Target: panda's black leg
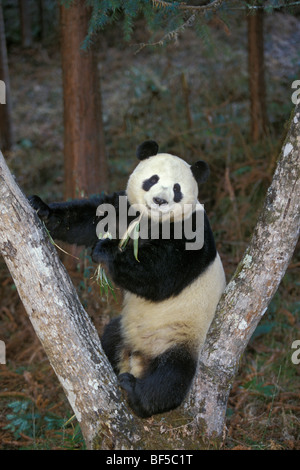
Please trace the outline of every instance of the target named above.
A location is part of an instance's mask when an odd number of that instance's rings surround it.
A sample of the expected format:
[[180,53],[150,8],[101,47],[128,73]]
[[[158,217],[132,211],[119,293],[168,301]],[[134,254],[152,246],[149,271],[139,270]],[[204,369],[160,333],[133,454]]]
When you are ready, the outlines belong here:
[[103,334],[101,338],[101,342],[103,349],[109,360],[114,370],[118,374],[119,372],[118,365],[120,358],[120,353],[123,347],[123,339],[121,331],[121,323],[120,325],[121,316],[112,319],[105,328]]
[[135,378],[132,374],[126,373],[119,375],[119,381],[120,385],[126,392],[129,404],[135,413],[142,418],[146,418],[158,413],[162,413],[178,407],[182,402],[188,391],[195,373],[197,360],[192,356],[186,347],[182,346],[178,346],[169,350],[152,360],[143,378]]

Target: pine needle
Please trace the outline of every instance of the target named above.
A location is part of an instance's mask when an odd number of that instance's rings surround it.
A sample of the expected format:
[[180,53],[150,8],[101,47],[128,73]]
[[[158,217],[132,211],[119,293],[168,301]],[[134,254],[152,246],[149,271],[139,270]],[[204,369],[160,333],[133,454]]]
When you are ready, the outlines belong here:
[[76,415],[74,414],[62,425],[65,427],[73,421],[76,417]]

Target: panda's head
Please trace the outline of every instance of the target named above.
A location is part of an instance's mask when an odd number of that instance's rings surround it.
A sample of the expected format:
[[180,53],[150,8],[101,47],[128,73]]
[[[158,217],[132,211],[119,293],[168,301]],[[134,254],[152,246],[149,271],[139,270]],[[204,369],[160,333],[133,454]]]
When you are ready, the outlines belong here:
[[191,165],[180,158],[170,154],[162,153],[158,153],[158,144],[153,141],[146,141],[137,148],[137,158],[141,161],[129,177],[127,188],[127,195],[130,205],[136,205],[143,206],[146,213],[152,218],[156,218],[162,220],[171,214],[172,220],[178,221],[187,216],[195,209],[198,203],[198,183],[204,183],[209,175],[209,169],[207,164],[203,161],[199,161]]

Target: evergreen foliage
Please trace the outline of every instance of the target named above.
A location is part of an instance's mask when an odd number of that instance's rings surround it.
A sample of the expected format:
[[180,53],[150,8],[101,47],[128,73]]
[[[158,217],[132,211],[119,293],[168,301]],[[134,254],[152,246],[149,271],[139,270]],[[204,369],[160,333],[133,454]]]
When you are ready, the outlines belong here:
[[[161,28],[164,32],[164,37],[154,45],[161,45],[169,40],[175,40],[179,32],[183,32],[185,28],[193,26],[201,30],[204,28],[201,35],[205,34],[205,23],[209,20],[216,14],[221,15],[231,10],[242,9],[249,13],[253,12],[257,9],[263,8],[266,13],[271,13],[276,10],[296,7],[300,5],[300,1],[282,0],[269,0],[265,1],[259,0],[215,0],[199,2],[183,2],[171,0],[167,1],[161,0],[86,0],[86,5],[91,8],[91,17],[87,35],[82,48],[86,48],[92,44],[97,33],[115,22],[122,22],[123,38],[128,42],[132,36],[134,27],[134,23],[140,16],[144,16],[148,27],[150,31],[156,31]],[[60,3],[66,7],[70,7],[75,0],[60,0]]]
[[[90,23],[87,36],[83,46],[85,48],[91,44],[96,33],[115,22],[122,21],[123,37],[127,41],[131,38],[135,20],[142,15],[146,20],[148,28],[153,32],[160,28],[164,30],[166,34],[165,39],[169,33],[175,32],[179,29],[181,30],[193,23],[196,16],[202,16],[221,7],[225,0],[214,0],[203,6],[197,6],[187,5],[179,1],[142,0],[86,0],[86,5],[92,8]],[[71,0],[61,0],[61,4],[68,7],[74,2]],[[192,14],[192,21],[190,18]]]

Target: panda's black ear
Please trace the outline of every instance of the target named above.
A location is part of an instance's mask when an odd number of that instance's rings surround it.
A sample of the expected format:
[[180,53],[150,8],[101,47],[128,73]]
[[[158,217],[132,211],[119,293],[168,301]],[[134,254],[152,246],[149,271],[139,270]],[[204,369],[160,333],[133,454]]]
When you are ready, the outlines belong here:
[[195,163],[190,167],[194,177],[198,183],[203,183],[208,179],[210,172],[208,164],[205,162],[200,160]]
[[144,142],[137,148],[136,155],[139,160],[143,160],[156,155],[158,152],[159,147],[157,143],[153,140],[149,140]]

